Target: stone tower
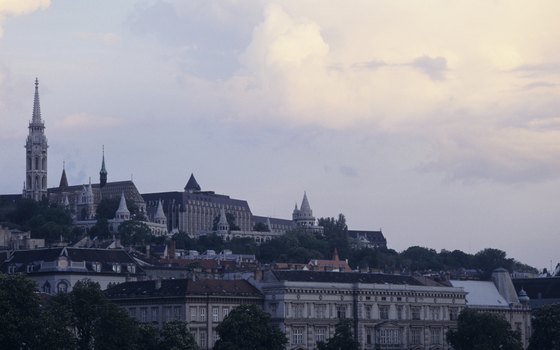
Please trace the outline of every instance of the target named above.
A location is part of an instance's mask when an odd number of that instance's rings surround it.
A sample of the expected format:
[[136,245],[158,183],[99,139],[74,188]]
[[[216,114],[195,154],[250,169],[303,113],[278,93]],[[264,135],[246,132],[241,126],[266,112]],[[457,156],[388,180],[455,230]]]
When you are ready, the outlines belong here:
[[32,120],[29,124],[29,133],[26,144],[26,178],[23,193],[23,197],[39,201],[47,197],[47,150],[48,146],[47,139],[44,133],[45,127],[41,117],[38,87],[39,83],[36,77],[35,84],[35,91]]
[[300,209],[297,208],[297,203],[292,216],[293,220],[298,226],[306,228],[315,226],[315,220],[305,192],[304,194]]

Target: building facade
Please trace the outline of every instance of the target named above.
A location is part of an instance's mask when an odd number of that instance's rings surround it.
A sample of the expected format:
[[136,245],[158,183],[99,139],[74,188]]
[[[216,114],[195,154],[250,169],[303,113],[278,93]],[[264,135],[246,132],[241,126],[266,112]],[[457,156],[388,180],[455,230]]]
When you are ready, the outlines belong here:
[[206,279],[195,280],[189,279],[167,279],[125,283],[109,288],[106,292],[108,298],[127,310],[129,315],[139,322],[151,324],[160,328],[166,321],[179,320],[188,322],[190,332],[194,335],[200,349],[211,349],[218,338],[216,328],[232,309],[238,306],[248,304],[254,304],[261,307],[263,299],[261,293],[249,283],[243,280],[228,280]]
[[373,274],[303,271],[267,271],[250,280],[264,295],[264,309],[272,316],[273,322],[285,332],[289,341],[286,349],[316,349],[317,341],[325,341],[334,335],[335,325],[342,319],[349,319],[353,327],[355,337],[363,349],[451,349],[445,338],[446,331],[456,325],[458,315],[465,306],[465,292],[460,288],[448,287],[407,276]]

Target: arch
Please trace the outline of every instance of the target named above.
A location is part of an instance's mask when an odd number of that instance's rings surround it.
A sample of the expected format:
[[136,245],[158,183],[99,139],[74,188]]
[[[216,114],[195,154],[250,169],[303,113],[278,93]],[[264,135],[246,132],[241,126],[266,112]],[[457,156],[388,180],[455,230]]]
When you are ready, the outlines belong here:
[[51,294],[51,286],[49,282],[47,281],[43,284],[42,291],[47,294]]
[[66,293],[68,292],[69,284],[66,280],[62,280],[57,283],[57,293]]

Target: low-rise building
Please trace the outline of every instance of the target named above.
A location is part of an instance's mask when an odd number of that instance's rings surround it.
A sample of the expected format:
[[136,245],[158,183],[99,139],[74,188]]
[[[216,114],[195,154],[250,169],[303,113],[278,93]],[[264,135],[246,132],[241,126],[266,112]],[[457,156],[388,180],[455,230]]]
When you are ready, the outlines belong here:
[[11,251],[6,259],[0,266],[0,271],[7,274],[22,273],[35,282],[39,291],[49,294],[55,294],[59,292],[70,292],[75,284],[80,280],[89,279],[98,283],[102,289],[106,289],[109,285],[137,279],[143,274],[142,269],[128,253],[119,249],[99,249],[64,247]]
[[285,332],[289,340],[286,349],[316,349],[317,341],[325,341],[334,335],[335,325],[342,319],[349,319],[353,325],[354,335],[364,349],[451,349],[444,338],[447,330],[456,326],[458,314],[465,306],[465,293],[461,288],[447,287],[425,279],[419,279],[409,276],[355,273],[304,271],[271,271],[259,272],[249,281],[261,290],[264,296],[264,310],[270,314],[274,323]]
[[261,293],[245,280],[228,280],[206,279],[197,280],[187,279],[171,279],[167,280],[156,280],[124,283],[111,287],[105,292],[108,298],[127,310],[129,315],[142,323],[147,323],[160,327],[167,321],[175,320],[188,321],[189,329],[194,336],[201,349],[211,349],[218,338],[216,328],[232,309],[240,305],[253,304],[262,307],[263,298]]

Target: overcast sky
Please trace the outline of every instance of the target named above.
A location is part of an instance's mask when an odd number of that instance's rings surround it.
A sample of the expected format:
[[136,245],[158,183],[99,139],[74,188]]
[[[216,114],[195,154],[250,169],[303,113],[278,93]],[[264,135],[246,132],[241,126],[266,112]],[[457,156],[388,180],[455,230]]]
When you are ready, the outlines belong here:
[[141,192],[181,191],[193,171],[202,188],[248,200],[253,214],[288,218],[306,190],[316,218],[345,213],[350,229],[383,230],[390,247],[399,251],[414,245],[474,253],[488,246],[505,250],[510,256],[539,268],[560,262],[560,32],[558,1],[463,0],[385,1],[286,0],[282,1],[222,0],[87,1],[83,0],[0,0],[0,193],[20,193],[25,176],[24,145],[32,109],[35,76],[39,77],[42,113],[49,142],[49,187],[58,185],[64,160],[70,184],[98,181],[102,148],[104,144],[109,181],[133,179]]

